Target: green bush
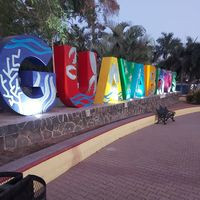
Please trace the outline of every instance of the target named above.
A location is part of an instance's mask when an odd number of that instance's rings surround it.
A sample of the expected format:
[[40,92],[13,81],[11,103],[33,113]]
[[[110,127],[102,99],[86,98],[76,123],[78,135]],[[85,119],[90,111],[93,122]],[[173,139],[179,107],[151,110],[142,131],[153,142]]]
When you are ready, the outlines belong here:
[[195,92],[194,95],[194,99],[195,103],[200,104],[200,90],[199,90]]
[[192,103],[194,99],[194,94],[189,94],[186,96],[186,100],[188,103]]
[[200,90],[198,90],[194,92],[187,95],[186,99],[188,103],[200,104]]

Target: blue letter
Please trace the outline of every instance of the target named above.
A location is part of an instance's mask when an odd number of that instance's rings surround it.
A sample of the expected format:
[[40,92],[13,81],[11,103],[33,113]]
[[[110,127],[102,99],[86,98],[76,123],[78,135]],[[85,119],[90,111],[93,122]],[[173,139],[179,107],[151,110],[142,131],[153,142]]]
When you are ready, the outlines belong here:
[[[54,105],[56,97],[55,74],[51,73],[35,71],[22,71],[19,73],[20,66],[25,59],[29,59],[33,63],[41,66],[46,67],[52,56],[52,52],[49,46],[43,41],[38,38],[31,36],[15,36],[13,37],[8,37],[1,41],[0,46],[0,95],[5,105],[13,110],[18,113],[24,115],[30,115],[37,114],[48,111]],[[23,86],[30,87],[32,88],[32,93],[29,95],[25,94],[22,89]]]

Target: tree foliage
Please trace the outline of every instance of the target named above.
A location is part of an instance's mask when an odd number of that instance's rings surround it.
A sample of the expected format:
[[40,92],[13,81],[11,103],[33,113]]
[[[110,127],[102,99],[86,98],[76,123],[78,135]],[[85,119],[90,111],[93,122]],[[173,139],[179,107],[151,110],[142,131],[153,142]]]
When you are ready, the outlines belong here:
[[174,33],[161,33],[161,35],[155,42],[148,36],[144,27],[137,25],[133,26],[126,22],[115,24],[110,22],[111,17],[118,13],[120,7],[116,0],[41,0],[2,0],[0,3],[0,38],[11,35],[22,34],[31,34],[39,36],[46,40],[49,44],[54,43],[68,44],[77,47],[78,51],[87,49],[96,51],[100,57],[107,56],[112,56],[121,57],[127,60],[148,64],[152,63],[162,68],[177,71],[179,80],[186,81],[200,80],[200,43],[188,36],[185,44],[178,38],[174,37]]
[[199,80],[200,78],[200,43],[195,41],[190,37],[187,38],[187,40],[186,44],[183,44],[179,38],[174,38],[174,34],[172,33],[162,33],[162,36],[157,39],[157,45],[155,46],[154,53],[154,62],[160,67],[171,70],[176,71],[177,71],[178,75],[178,79],[182,82],[188,81],[190,82],[194,80]]
[[101,0],[97,1],[93,0],[89,0],[85,1],[81,0],[10,0],[8,1],[0,1],[0,36],[3,37],[10,35],[23,34],[35,34],[45,39],[49,42],[51,42],[53,38],[62,43],[67,43],[72,37],[73,29],[75,25],[80,25],[92,30],[93,35],[95,33],[95,29],[99,27],[98,25],[99,21],[98,14],[101,11],[104,15],[109,14],[115,14],[119,11],[119,6],[116,0],[107,1],[105,0]]
[[146,35],[146,30],[141,26],[135,25],[137,26],[132,26],[126,22],[121,22],[123,23],[107,25],[109,26],[110,31],[108,32],[104,32],[100,40],[96,42],[94,48],[98,53],[101,57],[104,56],[114,56],[123,58],[127,60],[143,63],[150,63],[150,62],[152,58],[152,42],[150,38]]

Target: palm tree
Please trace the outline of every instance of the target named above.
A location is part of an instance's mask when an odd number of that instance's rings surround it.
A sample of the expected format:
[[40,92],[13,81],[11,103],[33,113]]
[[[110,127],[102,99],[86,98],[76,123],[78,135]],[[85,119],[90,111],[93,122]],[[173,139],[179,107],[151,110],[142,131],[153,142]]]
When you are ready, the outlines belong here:
[[172,33],[160,33],[163,35],[156,40],[157,44],[155,46],[154,53],[154,57],[153,61],[157,64],[158,67],[163,68],[168,70],[177,71],[178,75],[178,77],[181,73],[181,72],[183,61],[182,57],[183,59],[184,48],[182,43],[180,39],[178,38],[174,38],[174,34]]
[[200,43],[193,40],[191,39],[193,38],[187,38],[187,41],[185,49],[185,59],[187,62],[185,68],[187,70],[185,70],[188,76],[189,81],[198,80],[200,79],[200,47]]
[[156,60],[158,66],[162,68],[168,69],[177,72],[177,76],[178,80],[182,83],[186,81],[189,82],[200,79],[200,43],[197,42],[190,37],[187,37],[187,41],[185,45],[184,46],[179,38],[174,38],[173,33],[162,33],[162,36],[157,40],[157,44],[155,48],[154,60]]
[[156,54],[156,58],[157,60],[162,59],[160,60],[165,60],[170,56],[178,49],[183,46],[182,45],[181,40],[178,38],[174,38],[174,34],[172,33],[165,33],[163,32],[161,37],[160,37],[156,40],[157,44],[155,47]]
[[122,22],[114,26],[113,24],[109,25],[108,26],[110,30],[108,33],[108,31],[103,33],[101,39],[94,45],[94,49],[99,53],[101,57],[106,56],[111,56],[120,57],[130,61],[133,61],[143,63],[148,63],[151,61],[152,55],[152,42],[146,34],[146,33],[145,29],[141,26],[131,26],[126,22]]

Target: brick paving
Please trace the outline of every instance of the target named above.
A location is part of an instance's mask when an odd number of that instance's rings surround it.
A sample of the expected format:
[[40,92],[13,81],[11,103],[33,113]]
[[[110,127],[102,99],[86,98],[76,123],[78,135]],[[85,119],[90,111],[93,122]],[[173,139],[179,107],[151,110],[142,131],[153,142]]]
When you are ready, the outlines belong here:
[[47,196],[48,200],[200,200],[200,113],[196,113],[176,118],[176,123],[169,122],[167,125],[154,125],[148,128],[143,129],[134,134],[124,137],[101,150],[89,158],[83,161],[58,178],[47,185]]

